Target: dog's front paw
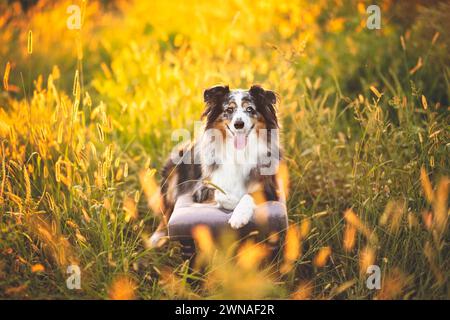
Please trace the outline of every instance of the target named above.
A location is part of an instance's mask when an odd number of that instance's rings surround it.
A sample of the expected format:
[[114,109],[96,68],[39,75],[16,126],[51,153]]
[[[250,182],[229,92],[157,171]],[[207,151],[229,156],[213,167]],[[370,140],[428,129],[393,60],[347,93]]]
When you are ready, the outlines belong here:
[[214,196],[214,191],[216,191],[212,188],[204,186],[202,186],[196,190],[192,195],[193,199],[194,202],[199,203],[206,202],[204,201],[211,200]]
[[215,199],[220,206],[221,207],[227,210],[231,210],[235,209],[239,201],[240,200],[236,197],[230,194],[225,194],[219,190],[215,190]]
[[253,200],[250,195],[245,195],[239,202],[233,212],[231,217],[228,222],[233,229],[238,229],[244,226],[249,222],[253,215],[255,205]]
[[249,221],[252,215],[244,212],[238,212],[234,211],[231,217],[228,222],[233,229],[238,229],[246,225]]

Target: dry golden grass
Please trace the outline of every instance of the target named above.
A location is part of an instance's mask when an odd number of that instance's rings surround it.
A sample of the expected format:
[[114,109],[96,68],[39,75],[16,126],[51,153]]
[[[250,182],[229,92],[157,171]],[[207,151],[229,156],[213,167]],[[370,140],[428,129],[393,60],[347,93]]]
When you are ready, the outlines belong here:
[[109,298],[113,300],[131,300],[135,299],[135,295],[136,285],[133,280],[126,276],[120,276],[115,278],[112,283],[109,289]]

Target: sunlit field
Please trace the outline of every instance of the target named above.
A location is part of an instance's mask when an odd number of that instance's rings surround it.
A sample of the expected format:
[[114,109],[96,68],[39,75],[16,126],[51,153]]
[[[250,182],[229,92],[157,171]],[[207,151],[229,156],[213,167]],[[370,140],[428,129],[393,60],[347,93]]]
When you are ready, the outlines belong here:
[[[16,1],[0,2],[0,218],[0,299],[413,299],[450,299],[450,259],[448,222],[450,91],[450,4],[446,1],[374,1],[381,9],[381,29],[367,29],[369,1],[321,0],[157,1],[40,0],[23,5]],[[248,239],[238,242],[236,238],[212,239],[208,229],[198,228],[194,235],[199,251],[194,271],[182,257],[179,244],[170,240],[159,248],[149,248],[148,239],[162,218],[156,207],[162,164],[177,142],[170,139],[174,129],[186,129],[192,132],[204,109],[203,90],[216,84],[229,84],[231,88],[248,88],[255,83],[277,92],[282,144],[287,163],[286,178],[289,226],[277,262],[267,264],[265,243]],[[367,268],[374,264],[381,270],[381,288],[367,287]],[[68,266],[79,266],[81,274],[80,290],[67,287]],[[69,5],[77,5],[81,11],[80,29],[73,27]]]

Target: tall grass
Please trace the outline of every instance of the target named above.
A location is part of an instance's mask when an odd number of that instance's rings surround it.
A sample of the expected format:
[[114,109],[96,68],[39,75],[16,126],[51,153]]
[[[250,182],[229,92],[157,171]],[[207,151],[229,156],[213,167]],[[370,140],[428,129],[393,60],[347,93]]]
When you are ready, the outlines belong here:
[[[85,23],[80,31],[65,28],[67,2],[42,1],[25,12],[17,4],[2,10],[0,40],[10,45],[0,47],[0,65],[5,67],[0,103],[1,168],[0,173],[0,297],[6,298],[132,298],[155,299],[199,298],[440,299],[449,298],[448,201],[449,168],[448,157],[448,35],[441,14],[449,6],[442,3],[425,8],[412,1],[415,14],[408,25],[395,22],[396,12],[403,9],[390,1],[381,1],[384,12],[394,18],[378,32],[364,29],[365,3],[352,1],[281,1],[229,3],[215,6],[208,1],[185,1],[181,4],[158,2],[116,1],[107,6],[89,0],[84,7]],[[290,225],[278,265],[264,263],[269,249],[249,236],[241,246],[233,236],[215,241],[207,229],[197,229],[194,235],[200,252],[194,272],[181,257],[179,245],[172,242],[157,250],[147,248],[146,241],[158,222],[158,213],[151,209],[162,162],[177,142],[170,139],[173,129],[185,128],[190,131],[202,112],[202,89],[217,83],[227,83],[234,87],[247,87],[255,82],[278,92],[283,145],[289,169],[288,210]],[[366,287],[367,266],[377,264],[382,270],[382,290],[371,290]],[[82,290],[68,290],[66,267],[72,264],[80,265]],[[432,14],[435,28],[424,25],[424,16]]]

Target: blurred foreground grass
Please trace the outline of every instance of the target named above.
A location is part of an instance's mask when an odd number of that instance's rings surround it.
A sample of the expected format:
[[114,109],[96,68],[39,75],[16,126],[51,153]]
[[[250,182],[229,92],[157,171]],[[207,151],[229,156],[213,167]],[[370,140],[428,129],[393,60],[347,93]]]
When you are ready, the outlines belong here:
[[[365,29],[367,3],[354,1],[223,1],[214,5],[209,1],[156,2],[132,1],[79,1],[84,23],[81,30],[68,30],[66,8],[74,1],[41,1],[25,10],[15,1],[0,6],[0,64],[5,70],[0,100],[0,298],[241,298],[450,299],[448,230],[449,142],[449,24],[446,14],[450,7],[445,1],[379,1],[382,12],[382,30]],[[229,238],[226,246],[212,243],[208,230],[200,228],[195,233],[206,268],[205,275],[190,273],[175,243],[158,250],[146,250],[145,241],[158,222],[157,212],[150,210],[162,162],[176,142],[171,141],[172,129],[187,128],[190,132],[202,113],[202,90],[216,83],[226,83],[233,87],[248,87],[255,82],[278,92],[281,101],[278,107],[290,178],[288,205],[290,226],[280,268],[259,265],[266,253],[264,245],[248,241],[239,250]],[[382,290],[367,290],[365,269],[373,263],[381,266]],[[82,290],[69,290],[66,286],[66,267],[72,263],[81,266]],[[198,280],[202,285],[190,285],[190,280]]]

